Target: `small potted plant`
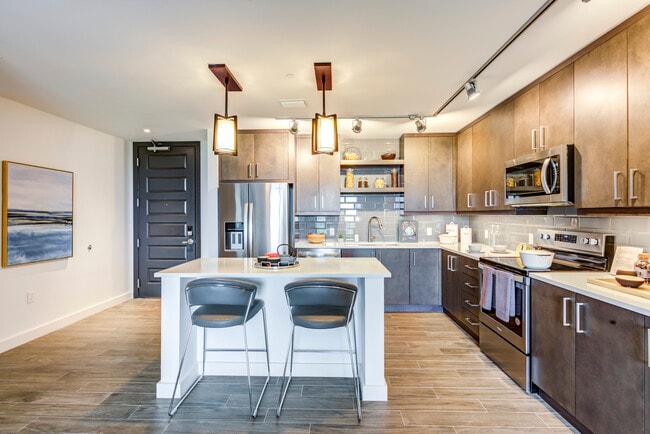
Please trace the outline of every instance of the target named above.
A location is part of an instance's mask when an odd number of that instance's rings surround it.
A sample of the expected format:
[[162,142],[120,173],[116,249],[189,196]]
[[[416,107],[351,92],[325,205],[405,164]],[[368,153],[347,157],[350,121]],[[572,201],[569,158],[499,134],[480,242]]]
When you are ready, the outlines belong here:
[[339,233],[338,238],[338,243],[339,245],[343,245],[345,242],[344,235],[341,233]]

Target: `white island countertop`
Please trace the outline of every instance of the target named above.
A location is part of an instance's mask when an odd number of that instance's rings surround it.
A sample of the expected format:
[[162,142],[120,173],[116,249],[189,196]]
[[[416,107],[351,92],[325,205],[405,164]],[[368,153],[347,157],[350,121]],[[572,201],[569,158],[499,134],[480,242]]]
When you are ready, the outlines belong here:
[[374,277],[386,278],[391,276],[390,272],[378,261],[374,258],[344,258],[346,259],[322,257],[324,258],[299,258],[299,266],[282,268],[258,268],[253,265],[257,262],[255,258],[202,258],[179,265],[156,273],[156,277],[173,277],[190,278],[215,276],[232,278],[245,276],[251,278],[258,276],[266,278],[277,276],[300,278],[323,277],[339,278]]

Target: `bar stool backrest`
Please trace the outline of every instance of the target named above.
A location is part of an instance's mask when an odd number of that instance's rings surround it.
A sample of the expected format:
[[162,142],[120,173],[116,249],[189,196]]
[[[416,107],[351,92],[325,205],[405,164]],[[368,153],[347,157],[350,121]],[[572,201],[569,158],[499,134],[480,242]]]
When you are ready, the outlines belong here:
[[347,319],[349,323],[355,302],[358,289],[356,285],[343,281],[332,279],[306,279],[289,283],[285,287],[285,293],[290,307],[305,306],[339,307],[348,309]]
[[257,287],[249,282],[231,279],[214,279],[207,278],[190,281],[186,286],[186,296],[189,307],[200,305],[226,305],[250,307],[256,295]]

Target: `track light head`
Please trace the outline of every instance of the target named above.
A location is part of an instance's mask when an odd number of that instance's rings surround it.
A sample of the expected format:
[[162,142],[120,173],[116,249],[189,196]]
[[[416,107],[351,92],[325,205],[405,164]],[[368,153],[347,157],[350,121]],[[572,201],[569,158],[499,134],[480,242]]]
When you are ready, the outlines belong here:
[[297,120],[296,119],[292,119],[290,123],[289,130],[290,133],[294,135],[297,135],[299,132],[299,124]]
[[357,134],[361,132],[362,130],[362,122],[359,118],[355,118],[352,122],[352,131]]
[[427,127],[426,123],[426,119],[421,118],[423,117],[418,117],[415,121],[415,123],[416,129],[418,133],[421,133],[425,131]]
[[480,93],[477,88],[477,83],[476,79],[472,79],[470,80],[464,84],[465,92],[466,90],[468,100],[472,100],[480,96]]

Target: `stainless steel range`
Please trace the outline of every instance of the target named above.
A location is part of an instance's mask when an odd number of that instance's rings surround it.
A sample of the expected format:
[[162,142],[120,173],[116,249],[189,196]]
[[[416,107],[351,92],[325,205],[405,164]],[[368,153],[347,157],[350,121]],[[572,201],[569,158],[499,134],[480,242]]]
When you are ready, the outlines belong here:
[[[479,280],[481,287],[479,339],[481,350],[517,383],[530,393],[530,273],[540,271],[526,269],[518,258],[498,258],[482,257],[479,262]],[[534,247],[553,251],[555,256],[550,270],[595,271],[607,271],[614,253],[614,239],[612,235],[564,230],[538,229]]]

